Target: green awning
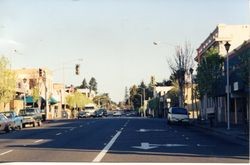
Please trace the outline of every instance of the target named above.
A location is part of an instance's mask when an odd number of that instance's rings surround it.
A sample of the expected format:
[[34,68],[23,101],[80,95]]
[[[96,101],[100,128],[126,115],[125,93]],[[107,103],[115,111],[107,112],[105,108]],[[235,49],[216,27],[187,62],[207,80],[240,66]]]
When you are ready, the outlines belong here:
[[59,102],[59,100],[58,102],[55,98],[51,97],[50,96],[49,103],[50,104],[55,104]]
[[33,102],[33,97],[31,96],[26,96],[24,102],[25,100],[26,104],[32,104]]

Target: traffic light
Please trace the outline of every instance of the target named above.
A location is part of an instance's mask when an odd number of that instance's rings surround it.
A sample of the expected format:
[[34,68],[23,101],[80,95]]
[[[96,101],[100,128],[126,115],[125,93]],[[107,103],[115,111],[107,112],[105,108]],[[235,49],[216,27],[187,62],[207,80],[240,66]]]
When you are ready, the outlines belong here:
[[43,75],[43,71],[40,67],[39,69],[39,77],[42,77]]
[[79,71],[80,65],[78,64],[76,64],[75,69],[75,74],[78,75],[79,75]]

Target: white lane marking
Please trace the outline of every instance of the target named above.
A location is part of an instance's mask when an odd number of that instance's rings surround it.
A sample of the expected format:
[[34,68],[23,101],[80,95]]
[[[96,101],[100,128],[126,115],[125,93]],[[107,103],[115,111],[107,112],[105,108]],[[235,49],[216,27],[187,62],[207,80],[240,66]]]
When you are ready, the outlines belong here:
[[73,131],[74,129],[75,128],[71,128],[70,131]]
[[187,140],[189,140],[189,137],[184,138]]
[[63,133],[58,133],[56,134],[57,136],[62,134]]
[[33,143],[38,143],[43,141],[43,139],[41,139],[36,141]]
[[83,127],[83,125],[80,125],[80,127]]
[[104,148],[97,156],[92,162],[100,162],[105,155],[114,143],[121,133],[121,131],[118,131],[116,134]]
[[0,154],[0,156],[2,156],[9,153],[13,151],[14,150],[11,150],[4,152]]

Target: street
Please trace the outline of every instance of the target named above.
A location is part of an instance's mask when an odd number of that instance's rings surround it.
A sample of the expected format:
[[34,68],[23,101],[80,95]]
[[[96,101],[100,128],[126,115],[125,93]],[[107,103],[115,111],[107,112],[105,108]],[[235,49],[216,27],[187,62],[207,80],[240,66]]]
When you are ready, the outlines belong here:
[[248,162],[248,148],[235,144],[224,141],[215,137],[205,135],[200,132],[189,128],[189,126],[177,125],[173,125],[169,126],[164,119],[143,118],[131,117],[119,117],[115,118],[103,118],[91,119],[69,120],[60,120],[45,124],[41,127],[29,128],[9,133],[0,133],[0,161],[3,162],[164,162],[169,163],[173,162],[190,163],[196,162],[201,163],[236,163]]

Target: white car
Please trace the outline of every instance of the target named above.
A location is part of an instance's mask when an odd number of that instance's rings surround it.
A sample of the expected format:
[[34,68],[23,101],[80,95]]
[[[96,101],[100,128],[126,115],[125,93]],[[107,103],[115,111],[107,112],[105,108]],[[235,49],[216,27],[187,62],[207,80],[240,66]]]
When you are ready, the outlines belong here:
[[0,131],[10,132],[11,128],[11,122],[10,121],[4,114],[0,113]]
[[174,122],[179,123],[185,123],[189,124],[189,114],[187,110],[187,109],[179,107],[170,107],[169,111],[168,112],[168,123],[170,124]]
[[114,116],[121,116],[123,114],[121,112],[117,111],[118,112],[114,112],[113,115]]

